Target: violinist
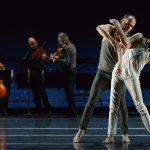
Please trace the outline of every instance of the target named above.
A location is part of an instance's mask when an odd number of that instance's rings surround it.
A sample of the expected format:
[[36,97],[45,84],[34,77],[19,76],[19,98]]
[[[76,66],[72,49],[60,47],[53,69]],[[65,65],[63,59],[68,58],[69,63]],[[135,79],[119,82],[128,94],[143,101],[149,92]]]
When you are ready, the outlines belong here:
[[59,44],[58,49],[55,53],[50,55],[51,60],[55,63],[55,62],[59,62],[64,66],[65,78],[65,92],[69,107],[69,116],[73,117],[77,117],[77,115],[78,115],[76,106],[75,102],[74,93],[74,89],[76,78],[76,48],[74,44],[70,42],[69,38],[67,34],[63,32],[60,32],[58,35],[58,42]]
[[48,96],[46,92],[45,79],[45,75],[46,65],[47,57],[46,52],[43,48],[39,46],[37,40],[33,37],[29,37],[28,40],[29,47],[32,49],[25,55],[24,59],[26,60],[27,66],[30,76],[30,86],[32,90],[34,100],[36,109],[36,113],[40,115],[42,112],[42,102],[43,104],[45,109],[44,112],[45,112],[49,115],[51,115],[51,107],[48,100]]

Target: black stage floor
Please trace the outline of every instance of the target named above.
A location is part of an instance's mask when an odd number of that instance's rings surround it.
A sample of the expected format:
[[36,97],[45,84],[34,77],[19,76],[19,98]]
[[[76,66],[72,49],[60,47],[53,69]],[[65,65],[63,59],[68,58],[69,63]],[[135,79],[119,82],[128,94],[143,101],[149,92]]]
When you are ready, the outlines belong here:
[[54,116],[50,118],[46,117],[10,117],[0,118],[0,150],[58,150],[56,149],[65,150],[150,150],[150,135],[145,129],[138,115],[137,116],[133,116],[129,116],[129,135],[131,142],[130,144],[123,144],[121,141],[121,134],[120,129],[118,124],[117,134],[115,137],[115,143],[113,144],[104,145],[100,142],[106,137],[107,133],[107,129],[108,117],[101,116],[97,116],[97,118],[92,118],[90,122],[89,127],[87,131],[80,144],[73,144],[72,141],[73,138],[78,129],[78,125],[81,118],[62,118]]

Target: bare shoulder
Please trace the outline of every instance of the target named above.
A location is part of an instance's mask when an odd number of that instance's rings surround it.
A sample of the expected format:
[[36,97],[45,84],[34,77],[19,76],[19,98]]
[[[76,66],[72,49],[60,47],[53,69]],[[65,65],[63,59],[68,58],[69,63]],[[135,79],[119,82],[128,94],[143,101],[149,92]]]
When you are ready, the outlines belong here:
[[143,34],[141,33],[135,33],[137,34],[133,34],[129,39],[135,38],[138,39],[136,38],[141,39],[143,38]]
[[96,28],[96,30],[103,29],[108,32],[111,32],[115,27],[110,24],[100,24],[102,25],[98,25]]

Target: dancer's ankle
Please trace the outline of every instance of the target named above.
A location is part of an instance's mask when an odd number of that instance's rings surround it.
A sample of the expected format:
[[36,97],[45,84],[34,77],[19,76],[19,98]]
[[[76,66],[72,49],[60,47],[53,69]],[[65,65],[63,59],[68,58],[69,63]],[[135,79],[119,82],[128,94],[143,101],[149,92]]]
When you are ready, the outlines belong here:
[[73,143],[77,143],[80,142],[81,139],[84,134],[85,130],[81,129],[79,129],[73,140]]
[[127,143],[131,142],[130,141],[128,134],[123,134],[122,137],[122,142]]
[[108,134],[108,135],[104,141],[101,142],[104,144],[109,144],[114,142],[114,135],[112,134]]

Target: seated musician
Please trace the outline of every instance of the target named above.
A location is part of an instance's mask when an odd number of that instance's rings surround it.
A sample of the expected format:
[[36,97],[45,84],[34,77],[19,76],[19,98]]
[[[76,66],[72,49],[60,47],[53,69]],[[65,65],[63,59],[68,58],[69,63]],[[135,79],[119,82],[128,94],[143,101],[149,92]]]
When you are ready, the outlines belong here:
[[46,92],[45,80],[44,75],[46,67],[45,64],[46,53],[44,49],[38,45],[38,44],[37,40],[33,37],[29,37],[28,40],[29,47],[32,49],[24,56],[25,61],[26,59],[27,61],[27,66],[30,71],[30,84],[32,91],[35,104],[37,114],[41,114],[42,112],[42,102],[43,104],[45,109],[44,111],[50,115],[51,115],[51,107],[48,100],[48,96]]

